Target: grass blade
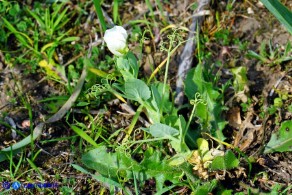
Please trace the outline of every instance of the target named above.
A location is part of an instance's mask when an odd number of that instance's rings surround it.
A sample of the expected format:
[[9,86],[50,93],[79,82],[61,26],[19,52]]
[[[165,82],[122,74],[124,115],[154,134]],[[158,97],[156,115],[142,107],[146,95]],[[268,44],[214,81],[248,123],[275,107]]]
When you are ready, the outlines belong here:
[[87,134],[81,129],[76,126],[72,125],[70,125],[70,126],[74,132],[78,134],[79,136],[92,145],[96,147],[98,147],[98,144]]
[[167,21],[164,15],[163,7],[160,1],[161,0],[157,0],[155,1],[158,7],[160,14],[160,15],[162,19],[162,21],[164,24],[165,26],[167,23]]
[[261,1],[272,14],[285,26],[290,34],[292,34],[292,12],[286,7],[277,0],[261,0]]
[[39,174],[41,181],[44,181],[42,174],[39,169],[34,163],[34,162],[27,158],[26,159],[27,161],[34,170]]
[[60,11],[64,4],[65,3],[63,3],[58,5],[54,4],[56,5],[56,9],[54,6],[54,12],[52,14],[52,21],[54,21],[57,16],[58,16]]
[[106,29],[107,28],[106,25],[105,21],[101,7],[101,0],[93,0],[93,1],[97,14],[98,17],[102,27],[102,28],[103,33]]
[[31,48],[30,45],[33,45],[33,41],[26,35],[23,33],[17,31],[10,22],[3,17],[2,18],[2,19],[4,23],[4,24],[8,30],[12,32],[16,36],[20,43],[27,47]]
[[119,4],[118,6],[119,0],[114,0],[113,11],[113,18],[115,25],[117,23],[118,15],[118,8]]
[[36,126],[33,132],[33,136],[29,135],[22,140],[16,143],[10,147],[5,148],[0,151],[2,152],[9,152],[9,151],[18,149],[23,147],[29,144],[33,140],[34,140],[41,135],[43,126],[44,126],[44,123],[40,123],[40,124]]
[[91,174],[91,173],[80,166],[76,164],[71,164],[75,169],[83,173],[91,175],[94,179],[98,181],[108,185],[110,186],[114,186],[122,189],[123,188],[122,185],[113,180],[110,179],[102,176],[100,175]]
[[69,8],[65,8],[62,13],[58,16],[57,20],[54,22],[53,27],[54,30],[59,28],[58,27],[58,26],[61,21],[62,20],[63,20],[68,9]]
[[38,23],[42,29],[45,29],[45,24],[43,20],[36,14],[27,8],[26,10]]

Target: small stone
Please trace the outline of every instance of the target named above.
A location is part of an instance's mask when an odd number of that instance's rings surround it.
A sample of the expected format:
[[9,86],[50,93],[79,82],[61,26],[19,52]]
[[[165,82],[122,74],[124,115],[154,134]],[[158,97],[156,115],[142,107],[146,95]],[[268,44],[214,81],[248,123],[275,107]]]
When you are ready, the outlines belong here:
[[247,13],[252,15],[253,13],[254,15],[254,12],[250,6],[247,10]]
[[264,8],[264,4],[262,2],[258,1],[256,4],[256,6],[260,8]]
[[21,124],[22,128],[29,128],[30,126],[30,120],[26,119],[28,120],[24,120]]

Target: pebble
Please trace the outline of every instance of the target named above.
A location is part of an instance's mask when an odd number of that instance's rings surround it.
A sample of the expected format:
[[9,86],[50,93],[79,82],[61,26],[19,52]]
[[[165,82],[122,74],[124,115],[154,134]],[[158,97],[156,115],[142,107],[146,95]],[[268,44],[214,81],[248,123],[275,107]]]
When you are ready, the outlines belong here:
[[250,6],[247,10],[247,13],[253,15],[254,13],[254,12]]

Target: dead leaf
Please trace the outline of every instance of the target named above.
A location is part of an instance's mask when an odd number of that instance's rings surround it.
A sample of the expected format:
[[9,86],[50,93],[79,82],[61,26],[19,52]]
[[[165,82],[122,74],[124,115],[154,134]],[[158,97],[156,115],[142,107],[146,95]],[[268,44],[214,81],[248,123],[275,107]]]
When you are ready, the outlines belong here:
[[243,139],[244,133],[246,129],[246,128],[250,127],[252,128],[253,124],[252,126],[251,122],[254,112],[253,108],[251,106],[247,112],[245,119],[241,124],[238,132],[234,140],[234,146],[239,146],[240,141]]
[[144,66],[143,65],[144,73],[149,76],[153,73],[152,72],[154,64],[154,60],[152,56],[153,55],[148,54],[146,58]]
[[242,122],[241,119],[240,112],[240,108],[238,107],[233,107],[231,108],[230,108],[227,115],[228,119],[229,125],[234,128],[239,129],[240,126]]

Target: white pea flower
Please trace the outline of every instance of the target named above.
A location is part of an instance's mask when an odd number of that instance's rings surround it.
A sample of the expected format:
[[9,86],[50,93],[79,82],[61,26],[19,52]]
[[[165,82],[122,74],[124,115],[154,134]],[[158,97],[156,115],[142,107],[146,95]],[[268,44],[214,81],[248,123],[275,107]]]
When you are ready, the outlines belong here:
[[128,49],[126,41],[128,36],[126,31],[123,27],[119,26],[114,26],[114,27],[105,31],[104,39],[106,43],[108,48],[114,55],[118,56],[122,56],[128,52]]

